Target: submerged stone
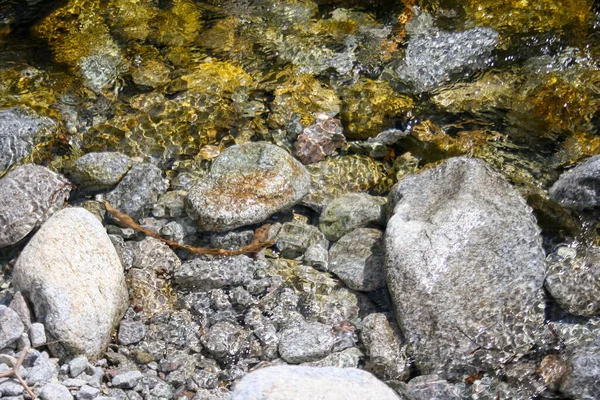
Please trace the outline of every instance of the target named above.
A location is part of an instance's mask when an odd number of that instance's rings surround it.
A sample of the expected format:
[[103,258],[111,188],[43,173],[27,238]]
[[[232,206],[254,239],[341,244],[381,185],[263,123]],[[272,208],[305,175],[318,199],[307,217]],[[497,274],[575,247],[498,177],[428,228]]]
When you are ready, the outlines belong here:
[[493,29],[480,27],[458,32],[447,32],[432,28],[430,32],[415,35],[409,39],[405,57],[403,61],[396,71],[399,78],[413,86],[416,93],[429,91],[448,82],[454,75],[483,69],[491,65],[490,60],[491,53],[498,41],[498,33]]
[[550,189],[549,194],[552,200],[556,201],[564,207],[575,209],[583,209],[596,207],[600,205],[600,155],[586,159],[574,168],[563,173]]
[[438,373],[445,377],[467,376],[481,370],[489,370],[508,362],[516,355],[525,353],[534,345],[544,318],[542,286],[545,272],[544,254],[537,225],[530,209],[514,188],[482,161],[464,158],[452,158],[438,166],[403,178],[393,190],[391,196],[394,213],[386,229],[387,281],[401,329],[408,341],[417,368],[424,373]]
[[17,107],[0,110],[0,176],[11,167],[16,166],[25,160],[31,153],[33,149],[33,144],[40,140],[44,136],[45,132],[53,130],[56,125],[52,119],[38,115],[32,111]]
[[72,167],[68,168],[67,175],[78,187],[78,189],[84,192],[104,190],[116,185],[132,166],[131,160],[126,156],[120,153],[110,152],[103,152],[101,153],[89,153],[77,159],[74,163]]
[[195,186],[190,189],[186,208],[189,216],[196,221],[202,230],[224,231],[260,222],[276,212],[284,210],[298,203],[308,191],[310,186],[310,177],[304,166],[279,147],[265,143],[248,143],[230,147],[215,160],[209,173]]

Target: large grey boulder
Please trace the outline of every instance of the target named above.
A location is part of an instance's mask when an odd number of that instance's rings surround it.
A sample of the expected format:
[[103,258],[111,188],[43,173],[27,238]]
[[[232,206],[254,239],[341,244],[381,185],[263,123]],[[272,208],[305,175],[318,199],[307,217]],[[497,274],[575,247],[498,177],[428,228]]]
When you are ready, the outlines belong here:
[[257,370],[247,375],[237,383],[231,395],[230,400],[298,400],[317,399],[340,400],[398,400],[402,399],[390,388],[366,371],[351,368],[318,367],[296,366],[276,366]]
[[187,214],[196,221],[202,230],[225,231],[260,222],[276,212],[284,210],[298,203],[308,192],[310,185],[310,176],[305,167],[284,150],[274,145],[263,143],[247,143],[230,147],[215,160],[209,173],[196,185],[190,189],[187,204]]
[[31,111],[20,108],[11,108],[0,110],[0,177],[7,169],[20,163],[31,154],[34,145],[46,132],[50,132],[55,129],[57,125],[55,121],[47,117],[40,116]]
[[115,208],[135,219],[141,218],[146,212],[150,210],[161,194],[165,193],[168,187],[168,181],[163,178],[161,169],[149,163],[141,163],[133,166],[121,180],[115,189],[108,193],[105,198]]
[[408,342],[417,368],[424,374],[438,373],[447,378],[493,368],[510,360],[517,354],[530,348],[544,319],[542,284],[544,280],[545,265],[539,230],[530,209],[514,188],[482,161],[468,158],[453,158],[435,167],[402,179],[390,194],[394,210],[385,234],[388,285],[399,324]]
[[34,229],[39,226],[63,206],[70,193],[71,186],[68,180],[44,167],[31,164],[25,164],[10,172],[0,180],[0,248],[14,244],[21,240]]
[[128,294],[120,260],[103,226],[94,215],[82,208],[67,208],[57,213],[45,223],[23,250],[14,267],[13,278],[14,287],[22,292],[32,303],[37,320],[45,325],[50,340],[58,340],[50,348],[57,356],[84,355],[91,359],[98,358],[110,340],[110,336],[128,306]]
[[589,158],[580,163],[574,168],[563,173],[550,189],[549,192],[550,198],[563,206],[563,207],[575,209],[583,209],[596,207],[600,205],[600,154]]

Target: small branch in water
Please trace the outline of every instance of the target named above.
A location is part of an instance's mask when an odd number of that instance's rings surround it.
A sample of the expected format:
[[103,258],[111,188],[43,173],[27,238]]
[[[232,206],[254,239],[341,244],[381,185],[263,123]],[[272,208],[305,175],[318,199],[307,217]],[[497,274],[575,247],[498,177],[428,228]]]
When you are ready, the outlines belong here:
[[179,243],[164,238],[152,231],[143,227],[135,222],[130,216],[121,212],[115,208],[106,201],[103,201],[104,205],[107,211],[122,225],[161,241],[172,247],[182,249],[195,254],[203,254],[219,256],[231,256],[245,254],[257,254],[265,248],[273,245],[273,241],[268,241],[267,238],[270,224],[266,224],[258,228],[254,232],[254,236],[250,244],[234,250],[229,250],[217,248],[202,248],[179,244]]

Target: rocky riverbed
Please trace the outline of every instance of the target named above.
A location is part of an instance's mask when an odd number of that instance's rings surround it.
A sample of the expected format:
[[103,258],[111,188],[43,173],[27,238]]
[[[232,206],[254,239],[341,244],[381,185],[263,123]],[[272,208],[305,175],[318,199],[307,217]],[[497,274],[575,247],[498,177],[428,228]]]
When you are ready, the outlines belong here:
[[600,399],[600,237],[597,230],[600,202],[599,80],[600,16],[590,0],[469,1],[269,0],[176,0],[158,3],[144,0],[75,0],[36,2],[14,0],[0,8],[0,398],[14,400],[147,400],[353,399],[368,400],[489,399]]

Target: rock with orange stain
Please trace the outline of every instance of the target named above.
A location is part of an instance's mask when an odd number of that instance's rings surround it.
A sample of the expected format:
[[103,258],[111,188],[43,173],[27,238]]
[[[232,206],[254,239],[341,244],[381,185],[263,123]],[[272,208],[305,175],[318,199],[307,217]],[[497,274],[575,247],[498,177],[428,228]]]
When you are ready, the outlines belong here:
[[296,204],[308,193],[310,186],[310,175],[304,166],[281,148],[267,143],[247,143],[230,147],[216,159],[209,173],[196,185],[190,188],[186,209],[189,216],[197,222],[201,230],[224,231],[261,222],[272,214],[286,209]]

